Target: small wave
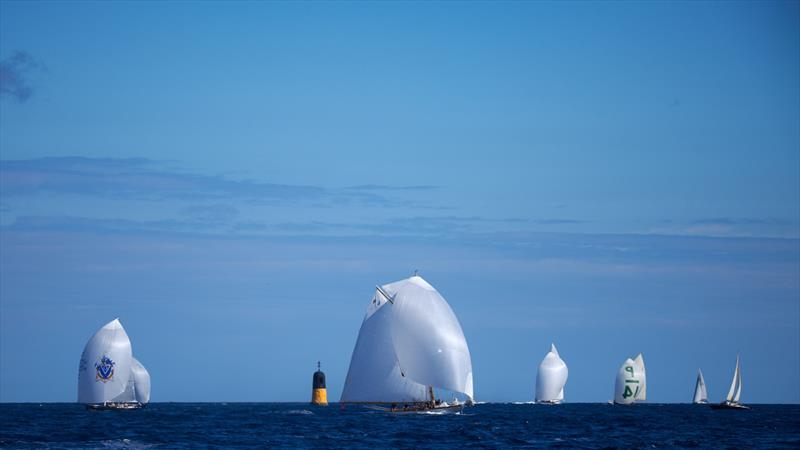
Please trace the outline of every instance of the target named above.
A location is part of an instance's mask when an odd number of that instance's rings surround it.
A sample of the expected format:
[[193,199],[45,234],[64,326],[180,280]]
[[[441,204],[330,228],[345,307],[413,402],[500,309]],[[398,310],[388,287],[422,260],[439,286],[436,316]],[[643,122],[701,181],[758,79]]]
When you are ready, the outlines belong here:
[[133,440],[122,438],[124,439],[107,440],[101,441],[100,444],[105,448],[110,448],[114,449],[118,448],[133,449],[142,449],[153,448],[154,445],[141,442]]
[[313,412],[308,410],[303,409],[301,410],[290,410],[286,412],[286,414],[293,415],[311,415],[315,414]]

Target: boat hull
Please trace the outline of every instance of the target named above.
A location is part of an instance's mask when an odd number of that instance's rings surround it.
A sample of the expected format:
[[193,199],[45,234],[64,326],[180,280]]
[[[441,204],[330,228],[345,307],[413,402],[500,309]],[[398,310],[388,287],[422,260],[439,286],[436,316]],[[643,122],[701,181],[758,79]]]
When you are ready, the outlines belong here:
[[87,404],[86,407],[87,410],[125,410],[140,409],[144,407],[144,404],[137,402],[133,403],[121,402],[120,403],[114,402],[108,402],[103,404]]
[[440,412],[444,413],[451,412],[459,412],[464,408],[465,404],[461,404],[457,405],[439,406],[432,407],[425,405],[410,405],[406,407],[387,407],[376,405],[364,405],[369,409],[384,412],[399,414],[421,413],[436,412]]
[[709,404],[710,408],[716,410],[722,410],[726,409],[737,410],[750,410],[751,408],[745,405],[737,403],[728,402],[724,402],[719,404]]

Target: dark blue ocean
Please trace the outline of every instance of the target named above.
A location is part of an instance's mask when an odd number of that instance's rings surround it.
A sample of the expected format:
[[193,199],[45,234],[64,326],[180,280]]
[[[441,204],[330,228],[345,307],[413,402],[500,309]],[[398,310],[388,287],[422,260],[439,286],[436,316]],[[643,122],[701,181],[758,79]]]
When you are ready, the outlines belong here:
[[604,404],[566,404],[558,406],[523,404],[481,404],[457,414],[394,414],[369,410],[362,407],[314,407],[307,404],[275,403],[155,403],[142,410],[124,411],[88,411],[76,404],[0,404],[0,448],[179,448],[183,447],[368,448],[404,447],[411,448],[485,447],[490,448],[610,448],[734,448],[749,447],[772,448],[800,448],[800,405],[754,405],[751,411],[714,411],[705,406],[643,404],[631,406],[615,406]]

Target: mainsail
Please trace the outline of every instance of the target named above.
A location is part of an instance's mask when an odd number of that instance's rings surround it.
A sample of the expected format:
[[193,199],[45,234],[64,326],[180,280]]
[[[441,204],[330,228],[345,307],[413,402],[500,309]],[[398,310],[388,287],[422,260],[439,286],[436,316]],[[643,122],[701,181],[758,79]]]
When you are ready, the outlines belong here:
[[614,403],[621,404],[632,404],[640,397],[642,388],[643,373],[640,366],[632,359],[628,358],[620,368],[616,377]]
[[535,398],[536,402],[555,403],[560,403],[564,397],[564,389],[568,376],[568,370],[566,364],[560,357],[554,344],[551,344],[550,350],[545,356],[538,368]]
[[341,398],[341,402],[376,403],[425,402],[430,400],[429,388],[443,389],[465,395],[470,402],[473,398],[472,366],[469,350],[458,320],[445,299],[421,277],[415,275],[407,279],[377,287],[361,326]]
[[693,403],[700,404],[707,403],[707,394],[706,385],[701,371],[699,369],[693,398]]
[[726,400],[733,403],[738,403],[740,399],[742,387],[742,381],[741,376],[739,355],[737,354],[736,364],[735,369],[734,375]]
[[118,319],[115,319],[104,326],[93,335],[87,343],[82,353],[79,365],[78,384],[78,403],[97,404],[111,401],[124,394],[131,378],[132,353],[130,340]]

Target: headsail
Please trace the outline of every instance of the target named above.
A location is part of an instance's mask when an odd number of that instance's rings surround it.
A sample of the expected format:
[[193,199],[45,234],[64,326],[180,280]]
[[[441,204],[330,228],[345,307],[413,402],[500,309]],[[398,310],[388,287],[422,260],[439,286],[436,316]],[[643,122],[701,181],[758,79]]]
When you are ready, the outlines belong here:
[[545,356],[538,368],[535,398],[537,402],[559,402],[563,400],[564,396],[564,389],[568,376],[568,370],[566,364],[560,357],[554,344],[551,344],[551,349]]
[[698,370],[698,375],[697,377],[695,390],[694,392],[693,403],[707,403],[707,392],[706,387],[703,376],[701,370]]
[[131,369],[132,373],[131,377],[134,381],[135,394],[134,399],[143,405],[149,403],[150,397],[150,391],[151,387],[150,382],[150,375],[144,366],[135,358],[133,358]]
[[733,378],[728,394],[726,398],[728,402],[738,403],[741,395],[742,383],[741,379],[740,362],[738,353],[737,355],[735,370]]
[[468,401],[473,399],[472,365],[469,350],[458,320],[450,307],[441,295],[421,277],[415,275],[407,279],[377,287],[361,327],[341,398],[341,402],[421,402],[429,400],[428,388],[433,387],[467,395]]
[[628,357],[619,370],[616,377],[614,403],[621,404],[630,404],[634,403],[641,393],[642,377],[643,373],[640,370],[640,366]]
[[646,371],[642,353],[639,353],[634,360],[637,365],[639,369],[640,374],[639,376],[641,389],[636,397],[636,401],[646,401],[647,393],[647,388]]
[[130,340],[118,319],[115,319],[104,326],[93,335],[87,343],[82,353],[79,365],[78,382],[78,403],[97,404],[112,401],[125,392],[131,375],[132,353]]

